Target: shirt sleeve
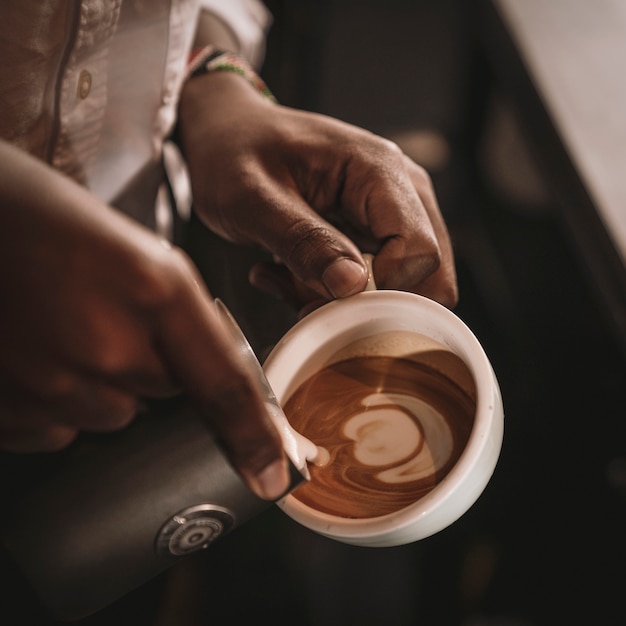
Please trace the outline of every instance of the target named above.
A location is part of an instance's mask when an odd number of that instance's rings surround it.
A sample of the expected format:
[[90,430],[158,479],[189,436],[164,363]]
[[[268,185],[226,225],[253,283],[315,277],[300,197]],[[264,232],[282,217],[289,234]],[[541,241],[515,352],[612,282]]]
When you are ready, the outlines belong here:
[[240,44],[240,52],[253,66],[258,68],[261,64],[265,53],[265,39],[272,22],[272,15],[266,6],[259,0],[200,0],[201,10],[211,13],[225,24],[232,32]]

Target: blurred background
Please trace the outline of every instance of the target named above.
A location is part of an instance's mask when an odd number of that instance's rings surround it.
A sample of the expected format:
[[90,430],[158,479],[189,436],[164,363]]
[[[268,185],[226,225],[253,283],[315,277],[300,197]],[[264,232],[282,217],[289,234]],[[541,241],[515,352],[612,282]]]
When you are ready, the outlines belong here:
[[[625,357],[606,322],[605,312],[559,217],[560,211],[533,158],[514,106],[486,61],[481,41],[482,3],[464,0],[267,1],[275,16],[263,74],[282,103],[335,116],[391,138],[430,172],[455,245],[461,299],[456,312],[479,337],[492,361],[502,387],[506,416],[505,443],[493,480],[475,506],[455,526],[413,546],[378,551],[340,546],[297,527],[279,511],[272,511],[222,549],[229,555],[237,549],[230,580],[220,582],[221,615],[243,621],[264,614],[273,624],[332,625],[406,625],[511,626],[626,623],[626,413],[624,409]],[[222,601],[236,587],[237,607]],[[269,544],[259,547],[259,536]]]
[[490,485],[474,507],[452,527],[415,545],[381,550],[345,546],[317,537],[274,509],[207,554],[200,565],[216,589],[203,592],[215,622],[245,623],[262,615],[274,625],[331,626],[531,626],[564,624],[626,624],[626,415],[623,398],[626,362],[582,261],[561,222],[560,211],[532,155],[515,107],[486,59],[482,38],[483,3],[464,0],[296,0],[267,2],[275,17],[262,74],[283,104],[327,114],[391,138],[429,171],[453,238],[461,297],[456,313],[471,327],[486,349],[501,384],[506,412],[505,439],[501,459]]
[[[391,138],[430,172],[455,247],[461,299],[456,311],[482,342],[500,381],[507,417],[502,457],[491,482],[474,507],[452,527],[414,545],[389,549],[354,548],[326,540],[297,525],[275,507],[208,549],[85,623],[147,624],[184,626],[265,622],[277,626],[532,626],[562,624],[626,624],[626,425],[624,405],[625,357],[606,323],[606,315],[559,218],[559,210],[532,157],[514,107],[492,74],[476,36],[480,16],[475,2],[464,0],[267,0],[275,17],[262,74],[282,104],[328,114]],[[252,294],[249,300],[233,305],[243,326],[254,312],[257,328],[245,327],[261,353],[289,322],[289,314],[264,316],[266,301]],[[133,607],[156,596],[162,604],[156,615],[144,611],[125,622]],[[246,268],[231,268],[223,281],[245,282]],[[210,287],[229,304],[228,288],[217,284]]]

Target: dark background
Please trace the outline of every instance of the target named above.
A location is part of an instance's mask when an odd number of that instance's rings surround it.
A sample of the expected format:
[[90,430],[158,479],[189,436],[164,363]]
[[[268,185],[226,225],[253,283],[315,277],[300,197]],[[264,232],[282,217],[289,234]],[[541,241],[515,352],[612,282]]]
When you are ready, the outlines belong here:
[[[461,298],[456,311],[481,340],[499,378],[506,412],[505,442],[495,476],[475,506],[453,526],[417,544],[389,549],[356,548],[325,540],[298,526],[275,507],[210,548],[91,619],[86,624],[183,625],[268,623],[274,626],[532,626],[562,624],[626,624],[626,431],[623,395],[626,361],[606,321],[606,312],[561,221],[563,208],[553,202],[549,180],[542,180],[525,140],[527,134],[515,114],[515,106],[490,72],[477,37],[477,4],[460,0],[268,1],[275,17],[263,74],[281,103],[328,114],[392,138],[429,170],[454,241]],[[268,301],[253,297],[233,305],[244,324],[252,317],[263,323],[246,327],[260,353],[281,330],[288,316],[262,316]],[[246,267],[231,268],[223,281],[245,281]],[[231,293],[217,282],[210,286],[229,303]]]
[[[454,526],[413,546],[378,551],[337,545],[297,528],[277,510],[245,532],[258,561],[241,576],[246,585],[237,596],[256,609],[241,608],[241,620],[257,610],[275,618],[275,623],[318,625],[453,625],[626,624],[626,430],[623,391],[626,378],[626,361],[606,321],[607,313],[561,220],[565,208],[553,201],[550,180],[543,180],[512,99],[500,85],[483,53],[480,4],[461,0],[269,2],[277,19],[270,40],[264,74],[282,103],[332,115],[394,139],[430,171],[454,241],[461,298],[456,312],[473,329],[489,354],[502,387],[506,416],[505,444],[493,480],[473,509]],[[273,546],[259,554],[255,537],[265,531]]]

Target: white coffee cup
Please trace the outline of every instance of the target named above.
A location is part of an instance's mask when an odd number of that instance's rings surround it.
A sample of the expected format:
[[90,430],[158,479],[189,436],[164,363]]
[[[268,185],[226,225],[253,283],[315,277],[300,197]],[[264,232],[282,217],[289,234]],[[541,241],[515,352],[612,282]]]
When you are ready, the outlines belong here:
[[[473,380],[460,380],[458,384],[474,386],[476,408],[473,425],[466,445],[454,467],[430,492],[403,509],[381,516],[364,519],[341,517],[318,511],[304,504],[292,494],[278,502],[278,506],[297,522],[321,535],[352,545],[379,547],[407,544],[433,535],[453,523],[471,507],[486,487],[494,471],[501,449],[504,426],[504,415],[499,386],[490,362],[478,340],[462,320],[448,309],[427,298],[406,292],[386,290],[372,290],[330,303],[312,312],[288,331],[275,346],[263,365],[268,380],[280,404],[284,406],[291,395],[304,380],[328,364],[346,356],[346,351],[358,354],[361,344],[367,352],[373,344],[378,355],[404,357],[403,351],[414,353],[422,349],[434,351],[445,367],[446,355],[455,354],[466,364]],[[387,334],[397,337],[399,333],[410,340],[386,342]]]

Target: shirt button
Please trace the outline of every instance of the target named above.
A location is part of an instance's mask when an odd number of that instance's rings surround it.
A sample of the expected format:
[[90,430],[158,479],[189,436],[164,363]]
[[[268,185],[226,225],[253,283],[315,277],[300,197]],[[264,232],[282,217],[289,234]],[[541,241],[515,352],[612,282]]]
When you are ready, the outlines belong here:
[[88,95],[90,91],[92,83],[92,77],[90,73],[86,70],[82,70],[79,76],[77,90],[77,96],[82,99],[85,99]]

